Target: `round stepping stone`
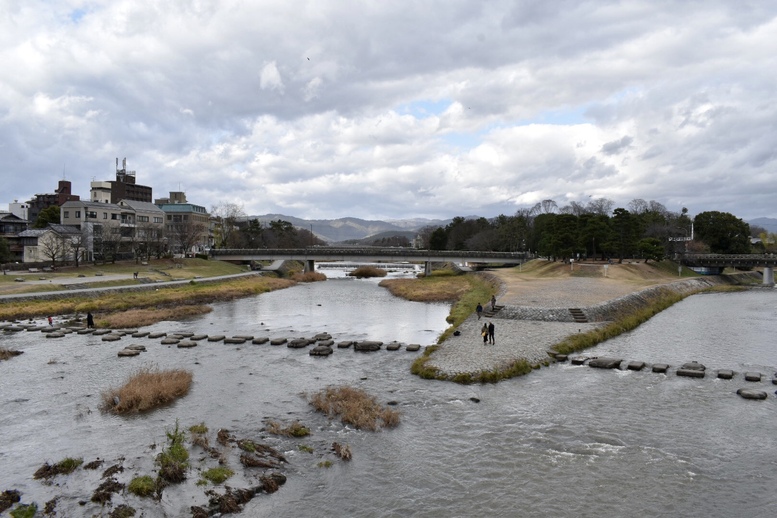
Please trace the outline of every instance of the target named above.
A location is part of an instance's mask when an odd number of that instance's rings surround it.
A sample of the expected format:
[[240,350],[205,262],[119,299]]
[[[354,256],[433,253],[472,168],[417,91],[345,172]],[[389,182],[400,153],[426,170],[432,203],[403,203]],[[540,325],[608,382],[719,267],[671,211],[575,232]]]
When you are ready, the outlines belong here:
[[301,338],[303,339],[294,339],[288,342],[287,345],[288,348],[302,348],[306,347],[310,344],[309,343],[307,339]]
[[110,329],[95,329],[93,332],[93,334],[97,336],[111,334],[113,331]]
[[342,341],[337,344],[338,349],[339,348],[348,348],[352,346],[354,342],[350,341]]
[[421,347],[420,344],[410,344],[406,346],[406,351],[411,352],[415,352],[419,351]]
[[208,338],[208,335],[204,334],[196,334],[189,337],[189,339],[193,341],[199,341]]
[[330,339],[326,339],[319,342],[318,345],[329,347],[332,347],[334,344],[334,340]]
[[141,351],[133,349],[126,348],[119,351],[118,354],[119,357],[130,357],[139,355]]
[[75,332],[80,335],[84,335],[91,334],[93,333],[94,329],[88,328],[85,329],[79,329],[79,330]]
[[234,336],[235,337],[225,338],[223,343],[228,344],[242,344],[246,342],[246,340],[244,337],[240,337]]
[[332,338],[330,334],[326,333],[320,333],[315,335],[313,339],[317,341],[328,340]]
[[47,338],[61,338],[65,336],[65,334],[61,332],[58,331],[58,332],[49,333],[44,336]]
[[145,352],[147,348],[143,345],[136,344],[132,344],[124,348],[127,349],[132,350],[136,350],[141,352]]
[[152,332],[148,334],[148,336],[150,339],[154,339],[166,337],[167,333],[165,332]]
[[729,369],[720,369],[717,374],[717,377],[720,379],[731,380],[734,376],[734,371]]
[[332,348],[327,346],[318,345],[313,348],[309,351],[309,355],[314,356],[330,356],[333,352]]
[[269,338],[267,337],[258,337],[252,340],[253,345],[254,344],[263,344],[269,342]]
[[622,361],[622,359],[617,358],[597,357],[599,358],[594,358],[589,361],[588,365],[593,368],[612,369],[619,368]]
[[182,341],[177,344],[178,349],[179,348],[192,348],[198,346],[197,342],[186,340],[188,341]]
[[179,338],[165,337],[161,342],[162,345],[174,345],[179,343],[180,339]]
[[401,344],[397,342],[391,342],[386,346],[386,350],[389,351],[395,351],[400,349],[401,348]]
[[278,338],[270,340],[270,345],[281,345],[287,342],[287,339],[285,338]]
[[188,338],[194,335],[196,333],[185,331],[181,331],[183,332],[175,332],[174,334],[183,338]]
[[223,335],[213,335],[211,336],[210,336],[206,339],[210,342],[216,342],[221,341],[225,339],[225,336]]
[[132,333],[132,335],[131,336],[135,338],[145,337],[149,335],[149,332],[147,331],[143,331],[145,332],[138,332]]
[[121,339],[121,335],[117,334],[107,334],[102,336],[102,341],[117,341]]
[[737,394],[743,398],[748,399],[763,400],[767,398],[767,393],[764,391],[753,389],[749,389],[741,388],[737,390]]

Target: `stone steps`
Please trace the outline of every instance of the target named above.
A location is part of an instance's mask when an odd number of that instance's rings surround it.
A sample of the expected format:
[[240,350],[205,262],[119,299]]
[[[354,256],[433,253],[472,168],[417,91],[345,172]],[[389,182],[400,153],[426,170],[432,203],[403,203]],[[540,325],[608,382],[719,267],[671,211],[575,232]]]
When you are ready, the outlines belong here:
[[589,323],[588,319],[582,309],[578,308],[569,308],[569,311],[573,318],[576,323]]

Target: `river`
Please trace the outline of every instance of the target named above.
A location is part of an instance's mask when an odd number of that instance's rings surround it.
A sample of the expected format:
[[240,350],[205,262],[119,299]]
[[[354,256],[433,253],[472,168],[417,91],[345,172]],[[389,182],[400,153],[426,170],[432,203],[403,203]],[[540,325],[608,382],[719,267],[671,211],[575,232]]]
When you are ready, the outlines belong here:
[[[307,351],[262,345],[205,344],[185,351],[144,338],[131,340],[148,345],[149,351],[136,358],[116,358],[117,345],[75,333],[53,341],[31,332],[1,334],[0,346],[26,351],[23,355],[0,363],[0,490],[19,489],[23,502],[42,504],[58,494],[58,516],[100,516],[101,506],[87,501],[101,474],[79,470],[46,486],[31,476],[44,461],[55,462],[67,456],[122,464],[121,483],[153,470],[153,458],[176,419],[185,427],[204,421],[212,432],[225,427],[237,435],[264,440],[281,449],[287,457],[287,483],[274,495],[259,495],[245,506],[243,516],[467,517],[472,516],[773,516],[777,509],[777,445],[774,438],[777,402],[770,379],[775,369],[775,337],[777,333],[777,292],[768,289],[735,293],[694,295],[634,330],[585,353],[676,365],[694,359],[713,369],[732,368],[740,374],[733,380],[679,378],[673,374],[610,370],[559,364],[495,385],[465,385],[417,379],[408,370],[418,353],[381,351],[365,354],[340,349],[328,358],[310,357]],[[329,331],[337,340],[366,338],[429,345],[446,326],[447,305],[410,303],[392,297],[373,280],[336,278],[215,306],[212,313],[189,321],[158,323],[151,330],[295,337]],[[144,363],[189,368],[195,373],[192,392],[172,405],[138,417],[116,417],[98,411],[100,391],[123,382],[129,373]],[[383,402],[396,402],[402,424],[376,433],[349,429],[312,411],[303,395],[338,383],[362,388]],[[205,456],[193,455],[189,482],[166,489],[160,503],[126,494],[114,495],[113,505],[125,502],[148,516],[189,516],[189,506],[206,504],[195,470],[210,464]],[[313,429],[309,438],[291,439],[269,436],[261,430],[268,418],[285,422],[296,419]],[[350,445],[354,457],[349,463],[336,459],[328,449],[334,441]],[[746,401],[734,393],[744,386],[768,391],[766,401]],[[234,488],[257,483],[238,463],[230,483]],[[766,379],[760,383],[744,382],[742,371],[761,371]],[[299,443],[313,447],[313,454],[297,450]],[[335,461],[330,468],[318,466],[323,459]]]

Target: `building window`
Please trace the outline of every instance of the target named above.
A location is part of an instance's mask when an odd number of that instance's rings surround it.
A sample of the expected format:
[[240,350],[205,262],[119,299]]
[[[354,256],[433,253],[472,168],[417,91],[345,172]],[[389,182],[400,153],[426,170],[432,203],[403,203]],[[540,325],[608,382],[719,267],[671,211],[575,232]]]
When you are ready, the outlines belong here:
[[[81,211],[75,211],[75,218],[79,218],[80,220],[81,215]],[[67,216],[68,215],[64,216],[67,217]]]
[[69,211],[63,211],[63,218],[69,218]]
[[111,218],[112,220],[116,220],[118,219],[118,215],[116,214],[111,214]]
[[103,219],[108,219],[108,213],[103,213]]

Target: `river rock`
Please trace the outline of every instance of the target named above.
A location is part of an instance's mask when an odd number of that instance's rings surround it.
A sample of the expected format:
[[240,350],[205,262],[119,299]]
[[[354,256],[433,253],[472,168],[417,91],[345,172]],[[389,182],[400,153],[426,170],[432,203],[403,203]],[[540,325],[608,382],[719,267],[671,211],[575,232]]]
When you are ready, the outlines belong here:
[[319,342],[318,345],[329,347],[332,347],[334,344],[334,340],[330,339],[326,339]]
[[93,334],[97,336],[111,334],[113,331],[110,329],[95,329],[93,332]]
[[90,328],[87,328],[83,329],[76,330],[77,334],[81,335],[92,334],[94,330],[95,329]]
[[254,338],[252,341],[253,344],[263,344],[269,342],[269,338],[267,337],[256,337],[258,338]]
[[746,381],[755,382],[760,382],[761,380],[761,373],[755,372],[747,372],[743,375]]
[[134,338],[138,338],[145,337],[149,335],[149,333],[148,331],[144,331],[142,332],[136,332],[131,335]]
[[319,333],[314,336],[314,340],[316,341],[320,341],[329,340],[333,337],[328,333]]
[[119,351],[118,354],[119,357],[131,357],[139,355],[141,351],[127,348],[126,348]]
[[588,363],[589,367],[598,368],[609,369],[613,369],[618,368],[623,360],[618,358],[597,357],[592,359]]
[[179,343],[180,339],[176,337],[165,337],[161,342],[162,345],[174,345]]
[[665,373],[669,370],[669,366],[668,364],[664,364],[658,363],[660,364],[654,364],[652,367],[652,372],[657,373]]
[[203,340],[208,338],[208,335],[204,334],[195,334],[191,336],[188,338],[192,341],[198,341]]
[[719,371],[718,369],[717,377],[720,379],[724,379],[729,380],[733,378],[735,374],[733,370],[727,369],[720,369]]
[[334,352],[331,347],[321,345],[317,345],[310,350],[309,353],[312,356],[326,356],[330,355]]
[[186,340],[178,343],[177,346],[179,348],[192,348],[198,346],[197,342],[195,342],[190,340]]
[[151,332],[148,334],[148,338],[152,339],[156,339],[166,337],[167,333],[165,332]]
[[411,352],[415,352],[419,351],[421,347],[420,344],[408,344],[406,347],[406,351]]
[[212,335],[207,338],[207,340],[210,342],[216,342],[221,341],[225,339],[225,336],[223,335]]
[[575,356],[570,359],[571,364],[576,365],[583,365],[588,359],[587,357],[581,356]]
[[181,337],[182,338],[188,338],[194,335],[194,333],[193,332],[185,331],[177,331],[179,332],[175,332],[174,334]]
[[700,378],[704,378],[705,374],[705,370],[693,369],[687,369],[682,367],[678,368],[676,372],[677,376],[685,377]]
[[287,342],[287,339],[285,338],[276,338],[270,340],[270,345],[275,345],[273,346],[281,345]]
[[627,368],[628,370],[639,371],[640,371],[645,367],[646,363],[643,361],[632,361],[628,363]]
[[557,362],[566,362],[568,359],[568,355],[564,354],[560,354],[556,353],[554,356],[554,357]]
[[400,349],[401,348],[401,344],[397,342],[392,342],[388,344],[387,343],[386,350],[389,351],[395,351]]
[[354,350],[362,352],[370,352],[380,350],[382,343],[375,341],[361,341],[354,344]]
[[59,331],[51,333],[49,333],[44,336],[47,338],[61,338],[65,336],[65,334]]
[[762,400],[767,398],[767,393],[764,391],[752,389],[741,388],[737,390],[737,394],[743,398],[748,399]]
[[147,350],[145,346],[143,345],[137,344],[133,344],[126,347],[125,348],[125,349],[136,350],[141,352],[145,352]]
[[352,346],[353,345],[353,341],[340,341],[342,342],[338,342],[337,347],[340,348],[348,348]]
[[225,338],[224,341],[225,344],[242,344],[246,342],[246,338],[241,336],[232,336],[234,337]]
[[287,345],[288,348],[302,348],[306,347],[310,345],[307,339],[303,338],[297,338],[299,339],[294,339],[288,342]]
[[103,336],[102,337],[102,341],[117,341],[121,339],[121,335],[113,333],[109,334],[107,334]]
[[693,362],[684,363],[681,367],[681,369],[688,370],[693,370],[704,371],[706,370],[706,366],[695,361],[691,361]]

